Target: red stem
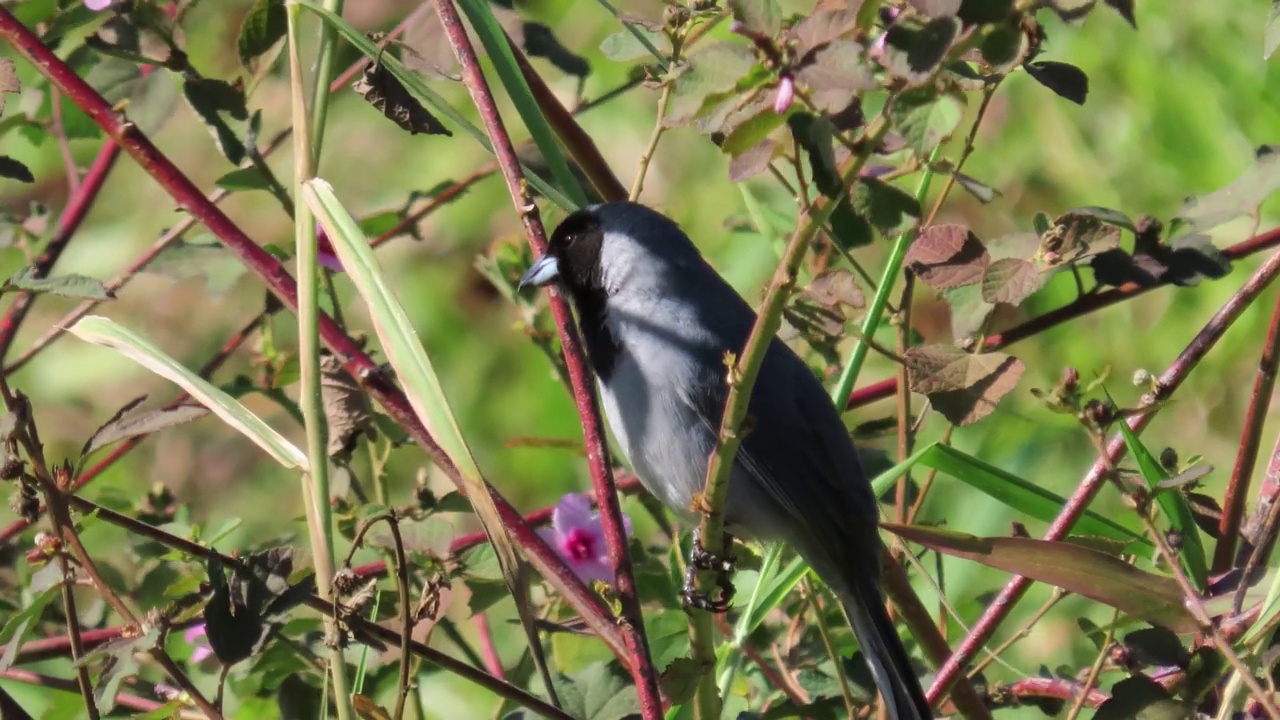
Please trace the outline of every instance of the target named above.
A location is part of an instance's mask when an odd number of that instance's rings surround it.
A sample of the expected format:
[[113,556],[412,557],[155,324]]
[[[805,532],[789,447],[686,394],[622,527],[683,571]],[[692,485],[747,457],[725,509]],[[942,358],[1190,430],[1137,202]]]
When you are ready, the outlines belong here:
[[[1164,285],[1141,286],[1131,283],[1113,289],[1081,297],[1070,304],[1031,319],[1002,333],[988,335],[983,348],[988,351],[998,350],[1069,321],[1132,298]],[[1280,228],[1276,228],[1221,250],[1229,260],[1237,260],[1258,252],[1280,246]],[[846,405],[846,410],[857,408],[894,396],[897,390],[897,379],[891,378],[852,391]]]
[[[1000,690],[999,694],[1006,694],[1019,698],[1053,698],[1069,701],[1075,700],[1081,689],[1081,684],[1069,680],[1058,678],[1029,677],[1012,684]],[[1097,689],[1090,689],[1084,701],[1084,707],[1097,708],[1109,699],[1109,694]]]
[[1261,434],[1270,403],[1280,357],[1280,296],[1275,306],[1247,411],[1236,461],[1224,499],[1213,563],[1213,573],[1223,572],[1232,566],[1249,487],[1257,459]]
[[[75,103],[169,192],[180,208],[200,220],[245,266],[257,275],[286,307],[297,312],[296,282],[280,262],[251,239],[195,186],[139,129],[113,110],[110,104],[49,49],[7,9],[0,6],[0,35],[56,87]],[[614,617],[601,600],[582,583],[560,557],[525,523],[518,512],[493,488],[489,487],[495,503],[516,542],[534,566],[582,616],[625,665],[630,661]],[[433,461],[445,471],[462,493],[466,491],[457,469],[416,416],[405,395],[384,376],[379,366],[326,314],[319,315],[321,339],[334,354],[343,359],[345,368],[397,423],[404,427]]]
[[479,613],[472,618],[479,636],[481,653],[487,669],[494,676],[501,679],[505,679],[505,675],[492,634],[486,613]]
[[[120,153],[120,146],[110,138],[105,143],[82,181],[69,199],[66,207],[59,218],[55,232],[44,251],[34,262],[36,278],[46,276],[66,248],[92,207]],[[16,294],[13,302],[0,320],[0,359],[6,356],[35,298],[35,294],[24,291]]]
[[[1168,399],[1244,310],[1280,273],[1280,252],[1271,256],[1220,309],[1206,324],[1158,380],[1160,400]],[[1006,584],[938,672],[928,692],[929,701],[936,704],[990,638],[1031,584],[1028,578],[1014,575]],[[1057,541],[1063,539],[1086,509],[1104,483],[1110,468],[1115,467],[1126,450],[1123,438],[1117,434],[1107,446],[1107,458],[1098,458],[1044,535],[1044,540]],[[1161,406],[1157,404],[1127,420],[1134,433],[1140,433],[1152,419]]]
[[[550,304],[560,337],[574,398],[582,424],[589,466],[622,612],[624,636],[644,720],[659,720],[663,714],[656,673],[648,648],[639,598],[633,575],[621,510],[611,471],[612,465],[594,390],[594,381],[568,305],[556,292],[550,291]],[[467,32],[452,0],[438,0],[435,4],[443,27],[459,61],[464,80],[492,144],[510,194],[523,221],[530,244],[540,256],[546,252],[547,240],[537,207],[530,197],[515,149],[505,128]]]

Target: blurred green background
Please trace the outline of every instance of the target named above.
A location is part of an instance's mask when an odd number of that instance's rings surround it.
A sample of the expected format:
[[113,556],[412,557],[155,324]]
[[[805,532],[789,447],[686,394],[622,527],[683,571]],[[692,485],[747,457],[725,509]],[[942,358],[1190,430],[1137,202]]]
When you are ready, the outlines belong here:
[[[982,238],[1030,228],[1032,215],[1092,204],[1169,219],[1186,196],[1217,190],[1249,166],[1254,146],[1280,141],[1280,77],[1262,57],[1265,4],[1139,3],[1137,32],[1105,8],[1075,28],[1044,17],[1049,36],[1043,58],[1077,64],[1091,80],[1086,106],[1074,106],[1018,72],[998,90],[965,172],[999,189],[1003,196],[985,206],[955,191],[937,221],[967,223]],[[490,177],[423,224],[421,244],[402,238],[383,250],[384,266],[399,289],[488,477],[516,506],[529,511],[552,504],[564,493],[589,487],[584,461],[564,450],[507,446],[518,438],[581,439],[573,406],[539,353],[516,328],[517,314],[473,269],[474,257],[494,242],[521,239],[520,226],[502,182]],[[1021,385],[988,420],[955,432],[955,445],[1060,494],[1068,495],[1095,458],[1089,443],[1070,418],[1048,413],[1028,390],[1052,385],[1068,364],[1088,378],[1110,367],[1109,389],[1122,405],[1138,399],[1129,379],[1137,368],[1161,372],[1261,260],[1240,261],[1230,277],[1192,289],[1162,289],[1024,341],[1009,350],[1028,363]],[[212,419],[150,439],[87,491],[137,497],[152,483],[163,483],[192,508],[192,519],[215,528],[236,517],[244,522],[219,548],[227,550],[302,529],[297,479],[273,467],[255,447]],[[409,192],[464,177],[490,158],[467,137],[410,137],[345,89],[334,97],[320,173],[356,215],[402,206]],[[690,127],[667,132],[648,175],[643,200],[675,217],[746,298],[756,301],[776,259],[771,244],[725,230],[726,219],[744,214],[740,192],[727,181],[726,157]],[[1214,468],[1206,492],[1220,498],[1234,455],[1275,291],[1267,291],[1190,378],[1144,436],[1151,447],[1174,447],[1184,459],[1200,453]],[[145,392],[157,403],[175,390],[112,352],[65,337],[9,381],[31,396],[50,458],[73,457],[89,434],[127,400]],[[143,274],[100,311],[146,334],[189,366],[197,367],[262,306],[262,289],[247,277],[219,297],[199,282]],[[57,269],[109,279],[180,218],[167,194],[125,157]],[[517,4],[520,14],[553,27],[561,41],[592,63],[584,97],[596,97],[625,81],[630,65],[609,61],[596,48],[620,26],[598,3],[545,0]],[[654,122],[657,90],[639,88],[580,118],[624,183],[628,185]],[[1005,657],[1018,672],[1091,662],[1093,651],[1076,630],[1076,616],[1107,622],[1110,612],[1070,598]],[[231,80],[240,71],[233,48],[247,0],[202,2],[186,23],[191,61],[207,75]],[[154,140],[202,188],[230,169],[191,110],[180,101]],[[941,477],[922,518],[975,534],[1007,534],[1016,516],[999,504]],[[3,203],[17,208],[35,199],[59,211],[67,195],[57,143],[33,146],[10,132],[3,150],[32,167],[36,185],[2,185]],[[261,192],[238,194],[222,205],[255,241],[290,246],[293,227],[274,199]],[[1005,576],[963,562],[945,561],[947,597],[968,623]],[[283,62],[249,100],[264,112],[264,138],[290,123]],[[413,1],[365,0],[348,3],[347,19],[361,29],[387,29],[417,5]],[[998,316],[1002,328],[1072,300],[1072,280],[1061,277],[1019,310]],[[48,296],[40,300],[14,347],[17,353],[73,305]],[[948,342],[946,308],[919,290],[918,325],[929,341]],[[391,463],[393,487],[403,502],[423,458],[407,448]],[[533,61],[564,101],[571,102],[578,83],[541,60]],[[442,710],[478,692],[435,676]],[[299,441],[302,431],[274,406],[252,397],[248,402]],[[1001,639],[1049,595],[1037,587],[1005,624]],[[464,87],[435,79],[431,84],[474,119]],[[1240,221],[1213,232],[1219,247],[1247,238],[1252,223]],[[1115,492],[1106,488],[1094,508],[1131,523]],[[512,661],[521,644],[508,624],[495,620],[504,657]],[[893,365],[873,353],[863,383],[893,376]],[[641,17],[660,17],[658,2],[628,2],[619,8]],[[82,167],[96,154],[100,140],[77,140],[72,146]],[[892,414],[891,401],[854,412],[851,423]],[[293,163],[287,146],[270,159],[287,185]],[[885,246],[860,249],[859,259],[878,274]],[[217,378],[255,372],[243,351]],[[24,264],[21,252],[0,252],[0,272],[9,274]],[[936,415],[925,422],[921,441],[935,440],[944,427]],[[1265,205],[1260,228],[1274,226],[1280,205]],[[517,140],[525,136],[514,111],[504,115]],[[355,326],[368,328],[358,307],[346,305]],[[283,343],[291,335],[288,318],[274,324]],[[1269,449],[1276,429],[1268,424],[1261,445]],[[756,180],[757,193],[775,193],[768,181]],[[997,664],[993,677],[1017,677]],[[432,486],[443,493],[449,484],[437,476]],[[32,75],[19,60],[28,89]],[[0,524],[14,516],[0,507]],[[628,499],[633,518],[644,514]]]

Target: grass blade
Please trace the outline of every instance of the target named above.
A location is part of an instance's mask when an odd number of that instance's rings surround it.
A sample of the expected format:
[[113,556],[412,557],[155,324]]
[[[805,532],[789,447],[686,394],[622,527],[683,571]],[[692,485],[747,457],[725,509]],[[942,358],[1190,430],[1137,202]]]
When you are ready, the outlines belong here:
[[[1208,568],[1203,544],[1191,511],[1182,494],[1176,488],[1155,493],[1155,500],[1172,527],[1181,534],[1182,540],[1179,552],[1184,566],[1197,588],[1204,590],[1207,584]],[[1152,455],[1126,422],[1122,421],[1118,423],[1127,447],[1137,462],[1142,476],[1150,488],[1155,489],[1159,482],[1170,477],[1156,457]]]
[[231,396],[191,371],[145,339],[106,317],[90,315],[80,320],[68,330],[84,341],[110,348],[181,387],[229,425],[240,432],[264,450],[283,466],[308,471],[309,464],[305,454]]
[[[331,12],[312,0],[290,0],[298,5],[315,14],[332,27],[355,48],[368,57],[376,60],[412,94],[429,105],[452,124],[466,132],[492,153],[492,146],[483,131],[470,122],[457,111],[441,96],[426,85],[420,76],[409,70],[400,62],[389,54],[379,52],[379,48],[362,33]],[[524,174],[531,186],[550,201],[568,213],[581,207],[560,190],[526,166],[522,164]]]
[[[918,464],[950,476],[984,493],[1017,511],[1043,522],[1052,522],[1066,502],[1064,498],[1020,477],[947,445],[933,443],[921,449],[908,459],[881,474],[873,480],[873,490],[878,496],[888,491],[899,477]],[[1154,547],[1147,538],[1105,517],[1087,510],[1074,527],[1081,534],[1139,543],[1150,549]]]

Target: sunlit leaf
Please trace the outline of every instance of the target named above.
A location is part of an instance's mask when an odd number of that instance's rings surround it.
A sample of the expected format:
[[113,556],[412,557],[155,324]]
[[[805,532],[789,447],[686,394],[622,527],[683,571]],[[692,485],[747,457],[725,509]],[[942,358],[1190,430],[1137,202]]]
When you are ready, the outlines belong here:
[[937,94],[927,89],[902,94],[894,98],[889,108],[889,115],[895,129],[900,132],[919,157],[925,158],[955,131],[963,117],[965,105],[963,97],[952,93]]
[[980,537],[938,528],[882,523],[882,527],[907,540],[945,554],[974,561],[987,566],[1060,587],[1154,624],[1181,633],[1194,632],[1200,628],[1185,606],[1181,589],[1173,578],[1143,571],[1124,561],[1072,542],[1058,542],[1016,537]]
[[918,277],[933,288],[940,290],[979,283],[990,261],[986,248],[966,227],[959,225],[932,225],[922,230],[910,246],[904,260],[907,267]]
[[1186,200],[1175,217],[1179,228],[1184,227],[1191,232],[1208,230],[1240,216],[1256,212],[1258,207],[1280,187],[1280,145],[1264,145],[1256,149],[1254,163],[1239,177],[1224,188],[1200,197],[1191,197]]
[[908,373],[908,382],[911,390],[928,396],[932,405],[953,424],[964,425],[976,422],[992,412],[1001,398],[1013,390],[1026,366],[1021,360],[1001,353],[968,353],[951,346],[927,345],[910,348],[904,357]]

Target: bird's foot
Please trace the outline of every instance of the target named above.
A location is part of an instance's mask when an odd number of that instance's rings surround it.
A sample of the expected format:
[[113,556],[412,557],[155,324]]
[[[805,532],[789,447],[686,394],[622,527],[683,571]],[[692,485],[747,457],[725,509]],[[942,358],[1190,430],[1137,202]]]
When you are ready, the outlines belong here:
[[[693,537],[693,546],[686,569],[682,591],[685,608],[695,608],[719,614],[728,611],[735,592],[730,576],[734,569],[735,558],[729,553],[722,557],[711,554],[703,546],[696,530]],[[704,570],[716,572],[716,583],[719,590],[718,597],[712,598],[696,589],[697,573]],[[726,551],[732,547],[733,538],[726,534],[724,546]]]

